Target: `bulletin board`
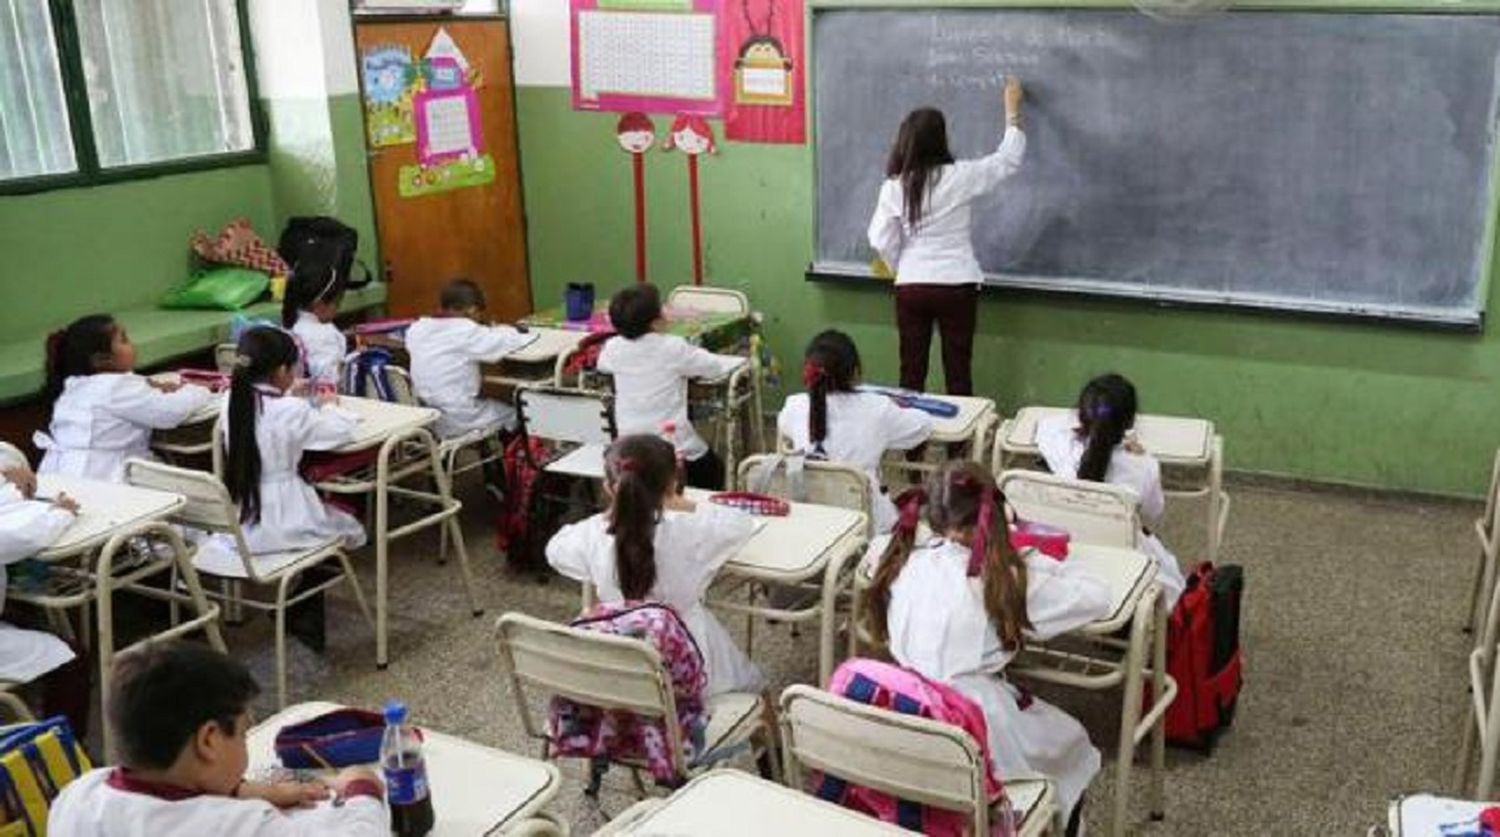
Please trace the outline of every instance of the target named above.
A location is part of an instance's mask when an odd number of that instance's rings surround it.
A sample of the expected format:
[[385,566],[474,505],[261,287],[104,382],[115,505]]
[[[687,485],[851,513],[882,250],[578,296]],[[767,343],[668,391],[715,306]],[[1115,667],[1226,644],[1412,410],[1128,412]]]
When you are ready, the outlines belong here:
[[714,116],[722,115],[728,87],[719,71],[721,44],[719,21],[721,0],[571,0],[572,78],[573,105],[576,110],[688,114]]

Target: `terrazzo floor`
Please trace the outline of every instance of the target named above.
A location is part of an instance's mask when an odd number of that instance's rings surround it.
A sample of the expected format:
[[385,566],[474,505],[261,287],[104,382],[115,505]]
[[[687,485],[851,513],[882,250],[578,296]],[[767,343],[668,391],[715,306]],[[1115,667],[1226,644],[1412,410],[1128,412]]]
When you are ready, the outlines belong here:
[[[1391,796],[1419,790],[1446,790],[1465,708],[1469,638],[1460,631],[1473,561],[1475,503],[1237,482],[1221,562],[1243,564],[1248,578],[1241,638],[1247,653],[1246,682],[1234,727],[1210,757],[1168,749],[1165,821],[1146,823],[1144,769],[1136,771],[1133,818],[1142,833],[1154,835],[1251,834],[1359,834],[1382,819]],[[337,591],[328,605],[329,647],[322,656],[291,642],[291,701],[321,699],[373,707],[394,696],[407,700],[418,723],[501,748],[534,755],[537,746],[525,738],[492,642],[494,619],[508,609],[565,621],[578,607],[578,587],[559,578],[543,585],[506,574],[484,515],[476,508],[466,519],[467,540],[486,614],[471,617],[454,563],[436,564],[436,536],[419,535],[398,545],[392,565],[391,664],[386,672],[374,669],[374,642],[347,593]],[[1118,691],[1099,696],[1042,688],[1041,694],[1082,718],[1105,757],[1105,767],[1092,786],[1086,810],[1090,833],[1102,834],[1114,791],[1112,750],[1118,726]],[[580,764],[563,762],[565,784],[548,808],[572,822],[574,834],[587,834],[633,802],[625,773],[612,771],[597,803],[582,796]],[[795,638],[785,625],[758,629],[755,654],[777,688],[816,679],[816,636],[808,629]],[[256,707],[261,716],[274,712],[274,657],[270,621],[260,618],[226,632],[228,644],[268,689]],[[1173,505],[1161,536],[1186,564],[1200,557],[1204,541],[1201,505],[1187,499]],[[368,550],[355,558],[367,590],[373,589],[373,558]],[[485,505],[477,491],[467,490],[473,506]]]

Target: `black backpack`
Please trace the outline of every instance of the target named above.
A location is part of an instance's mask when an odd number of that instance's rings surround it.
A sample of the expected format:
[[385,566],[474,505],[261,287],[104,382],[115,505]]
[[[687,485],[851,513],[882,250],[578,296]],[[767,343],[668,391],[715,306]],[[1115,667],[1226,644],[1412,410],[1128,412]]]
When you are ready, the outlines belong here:
[[[326,216],[308,217],[294,217],[288,220],[279,240],[278,253],[294,271],[301,259],[313,253],[332,262],[341,276],[347,277],[347,288],[360,288],[374,279],[367,266],[357,259],[358,231],[334,218]],[[357,261],[363,275],[357,279],[352,272]]]

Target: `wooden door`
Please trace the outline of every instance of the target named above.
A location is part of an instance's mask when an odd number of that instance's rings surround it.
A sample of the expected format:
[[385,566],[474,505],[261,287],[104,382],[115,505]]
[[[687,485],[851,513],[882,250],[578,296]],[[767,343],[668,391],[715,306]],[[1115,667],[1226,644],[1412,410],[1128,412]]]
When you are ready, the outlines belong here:
[[366,134],[371,182],[384,275],[389,284],[389,308],[392,316],[413,316],[436,311],[440,289],[451,279],[462,275],[478,283],[486,294],[490,319],[511,322],[532,311],[516,141],[515,114],[508,22],[500,18],[450,18],[382,20],[360,19],[354,24],[359,55],[384,45],[402,45],[420,61],[441,27],[451,36],[469,65],[478,71],[477,95],[482,153],[490,155],[495,165],[495,178],[490,183],[404,197],[399,186],[405,166],[408,178],[418,162],[415,142],[371,148]]

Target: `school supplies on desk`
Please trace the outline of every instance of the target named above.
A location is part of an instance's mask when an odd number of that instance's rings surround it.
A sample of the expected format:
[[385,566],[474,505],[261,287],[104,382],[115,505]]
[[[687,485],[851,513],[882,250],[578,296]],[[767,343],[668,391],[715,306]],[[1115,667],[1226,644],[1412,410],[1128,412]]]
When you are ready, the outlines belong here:
[[382,335],[401,336],[405,331],[415,320],[411,318],[384,318],[356,324],[351,328],[351,332],[357,336]]
[[181,369],[176,373],[181,383],[202,386],[213,392],[222,392],[228,389],[230,384],[230,375],[214,370],[192,369]]
[[898,388],[872,385],[861,385],[859,390],[884,395],[890,398],[903,408],[917,409],[939,418],[952,418],[957,416],[960,411],[957,405],[943,399],[908,390]]
[[791,510],[789,503],[780,498],[765,494],[753,492],[722,492],[709,496],[710,502],[743,511],[756,516],[769,516],[784,517],[789,515]]
[[1059,528],[1040,523],[1019,520],[1009,527],[1009,542],[1014,549],[1034,548],[1046,556],[1060,561],[1066,559],[1069,550],[1070,534]]
[[277,733],[274,746],[278,757],[284,767],[291,769],[321,768],[326,769],[376,763],[379,759],[381,741],[385,731],[385,721],[381,713],[353,708],[344,708],[322,714],[305,721],[284,727]]

